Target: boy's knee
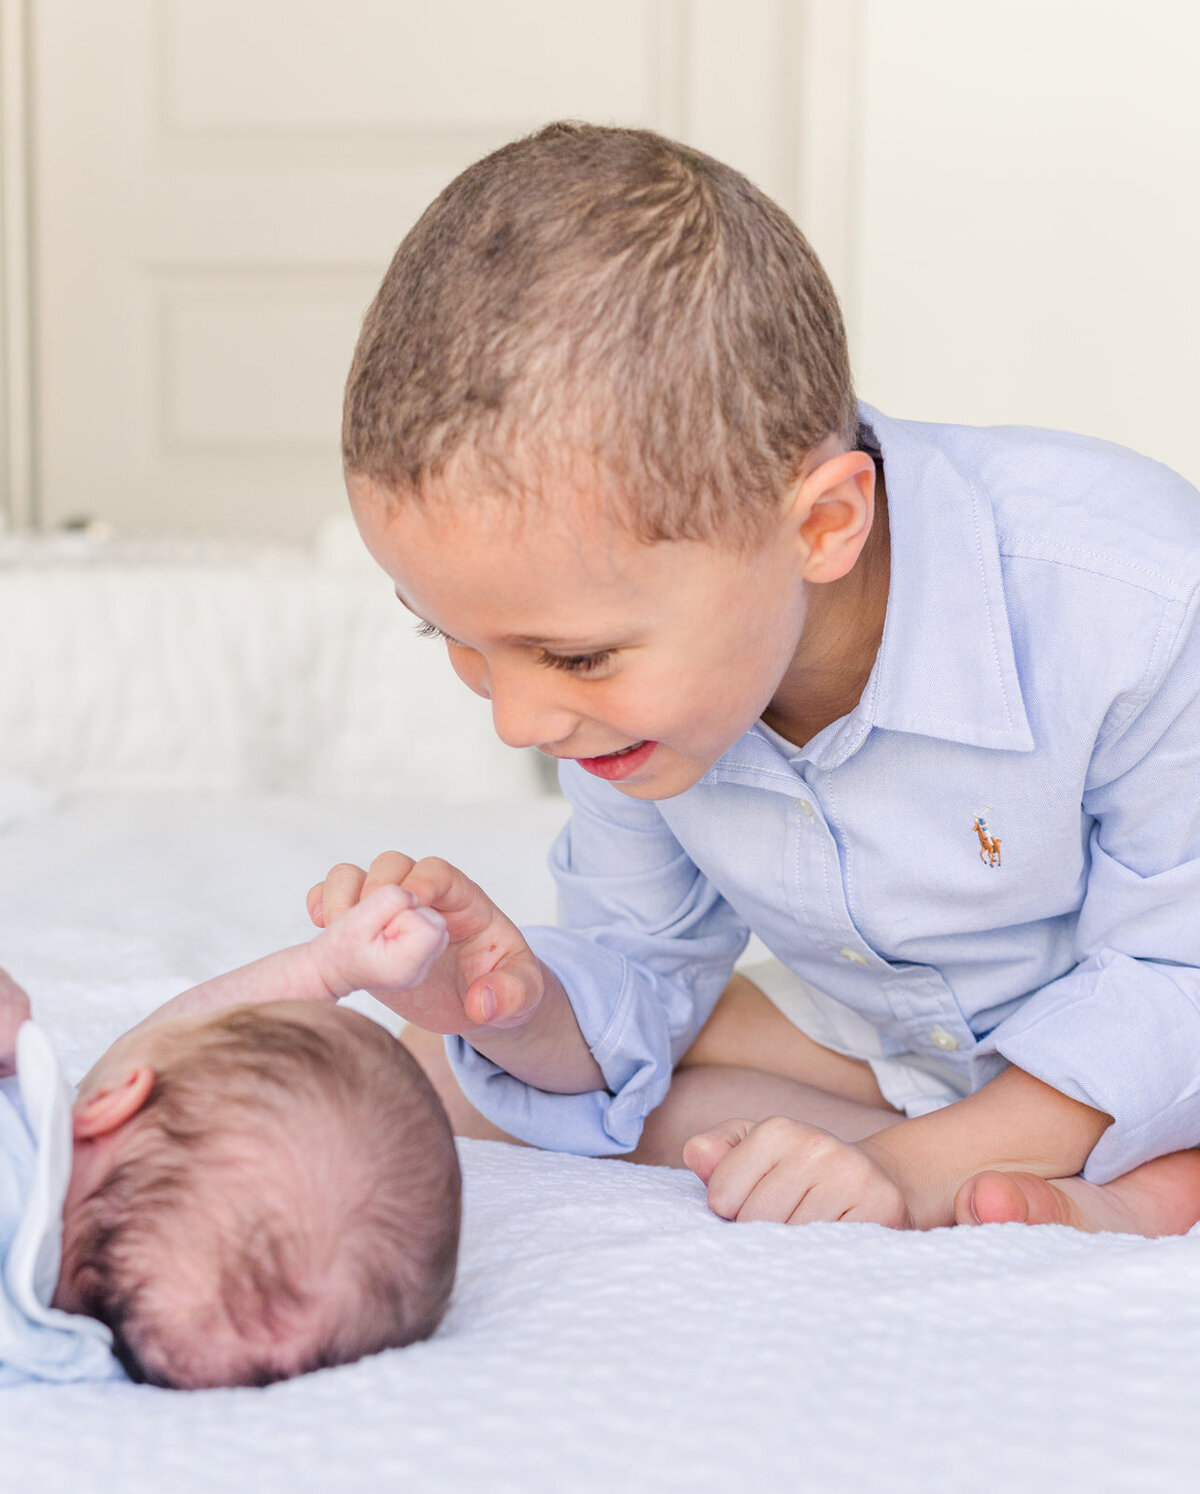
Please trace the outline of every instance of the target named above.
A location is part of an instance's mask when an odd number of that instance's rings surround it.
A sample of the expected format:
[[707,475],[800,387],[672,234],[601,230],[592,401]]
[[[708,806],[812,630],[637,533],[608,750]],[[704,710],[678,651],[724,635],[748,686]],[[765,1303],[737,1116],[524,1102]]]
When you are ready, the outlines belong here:
[[633,1151],[621,1155],[620,1160],[654,1166],[683,1167],[683,1145],[693,1135],[712,1123],[710,1109],[704,1102],[711,1084],[711,1071],[706,1065],[687,1069],[676,1069],[669,1090],[663,1102],[647,1116],[639,1142]]
[[711,1064],[738,1062],[740,1055],[735,1044],[744,1043],[748,1029],[753,1030],[760,1015],[760,1009],[770,1006],[764,994],[741,974],[734,972],[710,1016],[677,1065],[677,1071]]

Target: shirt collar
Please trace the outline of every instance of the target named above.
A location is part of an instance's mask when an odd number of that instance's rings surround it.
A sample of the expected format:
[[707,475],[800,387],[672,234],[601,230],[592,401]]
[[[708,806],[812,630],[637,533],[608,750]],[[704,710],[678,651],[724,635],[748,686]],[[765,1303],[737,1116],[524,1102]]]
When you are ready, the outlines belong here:
[[[882,453],[886,477],[891,548],[890,588],[882,642],[861,701],[850,714],[831,724],[789,759],[795,767],[807,761],[822,769],[833,769],[859,749],[872,727],[927,736],[990,749],[1031,752],[1035,746],[1022,699],[1004,593],[993,513],[985,495],[936,442],[936,428],[890,420],[869,406],[860,405],[860,419]],[[709,772],[713,781],[725,778],[727,768],[741,781],[749,775],[764,787],[784,787],[779,748],[753,727]]]
[[881,647],[858,709],[875,726],[995,749],[1031,752],[1035,745],[1023,704],[1003,586],[998,543],[991,505],[972,477],[956,466],[936,440],[937,428],[890,420],[864,404],[859,413],[882,450],[887,489],[891,552],[890,592]]

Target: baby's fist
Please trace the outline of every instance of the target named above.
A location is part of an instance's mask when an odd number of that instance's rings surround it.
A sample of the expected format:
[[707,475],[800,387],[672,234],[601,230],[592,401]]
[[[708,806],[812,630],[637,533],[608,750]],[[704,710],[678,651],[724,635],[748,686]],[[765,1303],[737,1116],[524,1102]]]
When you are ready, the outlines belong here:
[[17,1034],[21,1026],[30,1016],[30,1005],[28,995],[4,971],[0,969],[0,1078],[8,1076],[15,1072],[15,1051]]
[[420,985],[448,945],[445,920],[437,911],[418,904],[413,894],[393,884],[377,888],[352,907],[335,918],[313,944],[321,965],[323,978],[338,998],[362,988],[381,995]]

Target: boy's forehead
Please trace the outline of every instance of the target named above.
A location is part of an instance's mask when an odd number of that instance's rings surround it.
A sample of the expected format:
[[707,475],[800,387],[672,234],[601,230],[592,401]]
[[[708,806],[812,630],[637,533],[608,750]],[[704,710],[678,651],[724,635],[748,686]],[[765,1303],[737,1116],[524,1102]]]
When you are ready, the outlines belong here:
[[417,564],[426,556],[454,556],[463,568],[501,558],[510,566],[552,564],[579,571],[605,584],[622,580],[647,551],[657,549],[637,540],[597,499],[576,489],[554,492],[542,497],[519,497],[440,490],[419,498],[398,497],[365,478],[352,475],[347,484],[356,521],[372,551],[379,544],[388,560],[410,559]]
[[367,494],[361,487],[352,496],[355,515],[367,547],[392,580],[398,599],[416,615],[445,628],[453,615],[475,615],[514,640],[534,643],[588,641],[598,628],[616,628],[653,619],[680,593],[688,596],[704,590],[722,564],[721,554],[710,544],[690,541],[642,542],[598,512],[571,506],[564,512],[519,513],[507,520],[499,504],[432,504]]

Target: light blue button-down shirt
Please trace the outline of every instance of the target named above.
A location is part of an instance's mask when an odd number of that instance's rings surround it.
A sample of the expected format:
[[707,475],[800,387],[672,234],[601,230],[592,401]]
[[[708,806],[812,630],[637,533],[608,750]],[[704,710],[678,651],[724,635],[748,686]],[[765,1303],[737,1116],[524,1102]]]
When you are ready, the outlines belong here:
[[790,969],[862,1014],[880,1031],[886,1052],[934,1055],[977,1087],[1009,1062],[1115,1118],[1091,1155],[1084,1176],[1103,1182],[1154,1156],[1200,1142],[1200,493],[1168,469],[1121,448],[1077,436],[1017,428],[976,429],[893,421],[864,406],[886,473],[892,549],[891,587],[881,647],[860,704],[798,750],[787,752],[758,726],[740,739],[690,791],[658,803],[635,800],[568,763],[561,774],[573,817],[552,850],[562,927],[527,930],[535,951],[561,978],[609,1092],[555,1096],[522,1084],[455,1038],[447,1046],[464,1092],[498,1126],[539,1145],[592,1155],[634,1147],[645,1115],[662,1100],[676,1062],[712,1009],[751,931]]

